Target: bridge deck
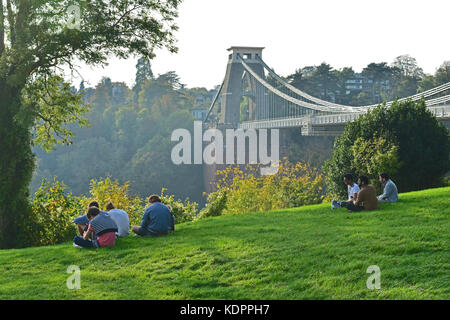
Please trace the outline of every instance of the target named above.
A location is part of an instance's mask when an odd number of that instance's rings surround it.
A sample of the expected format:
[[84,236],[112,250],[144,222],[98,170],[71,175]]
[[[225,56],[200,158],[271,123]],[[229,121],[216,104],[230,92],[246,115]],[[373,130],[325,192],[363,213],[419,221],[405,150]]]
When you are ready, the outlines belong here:
[[[359,113],[312,116],[308,116],[293,118],[284,118],[263,120],[247,121],[242,123],[239,127],[245,129],[261,129],[284,128],[302,128],[302,135],[337,135],[341,134],[345,124],[358,118],[363,112]],[[444,105],[442,106],[433,106],[428,108],[440,121],[450,121],[450,105]]]

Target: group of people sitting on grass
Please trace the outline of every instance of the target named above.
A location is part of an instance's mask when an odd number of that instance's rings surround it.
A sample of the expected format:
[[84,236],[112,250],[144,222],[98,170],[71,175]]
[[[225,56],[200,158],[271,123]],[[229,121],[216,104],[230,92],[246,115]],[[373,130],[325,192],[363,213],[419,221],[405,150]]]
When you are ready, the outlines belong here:
[[[76,236],[73,241],[74,247],[85,248],[96,248],[114,246],[118,238],[128,236],[130,228],[128,214],[123,210],[115,208],[114,204],[111,202],[106,203],[106,211],[101,211],[97,201],[92,201],[89,206],[86,214],[74,219],[74,222],[77,226],[80,236]],[[344,182],[348,187],[348,201],[332,201],[332,209],[335,209],[344,207],[353,212],[365,210],[377,210],[379,202],[396,202],[398,199],[398,193],[396,185],[389,177],[388,173],[380,173],[379,180],[384,187],[384,192],[380,196],[376,197],[376,190],[374,186],[370,185],[368,177],[364,176],[359,177],[356,184],[352,174],[344,174]],[[148,199],[149,206],[145,209],[140,226],[132,226],[131,230],[138,236],[147,236],[154,237],[163,235],[167,235],[170,231],[174,231],[175,219],[169,207],[161,203],[161,198],[157,195],[151,195]]]
[[376,194],[376,190],[374,186],[369,184],[369,180],[367,176],[360,176],[356,184],[352,174],[344,174],[344,182],[348,187],[348,201],[342,201],[332,200],[332,209],[335,209],[344,207],[348,210],[354,212],[365,210],[374,210],[378,209],[378,203],[385,202],[396,202],[398,199],[398,191],[396,185],[390,178],[388,174],[384,172],[379,175],[379,180],[384,188],[383,193],[377,197]]
[[[74,222],[77,226],[80,236],[75,236],[73,241],[74,247],[83,248],[91,248],[110,247],[115,245],[118,238],[129,236],[130,230],[129,215],[123,210],[117,209],[111,201],[106,204],[106,211],[101,211],[97,201],[92,201],[89,205],[86,214],[74,219]],[[161,198],[157,195],[151,195],[148,199],[149,206],[145,209],[140,226],[132,226],[132,232],[139,236],[148,236],[152,237],[167,235],[170,231],[174,231],[175,219],[169,207],[161,203]]]

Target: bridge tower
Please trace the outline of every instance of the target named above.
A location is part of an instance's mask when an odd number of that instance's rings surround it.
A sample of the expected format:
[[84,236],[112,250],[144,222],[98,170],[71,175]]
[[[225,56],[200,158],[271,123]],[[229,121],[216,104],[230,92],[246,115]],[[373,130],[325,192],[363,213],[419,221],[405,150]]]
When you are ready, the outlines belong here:
[[[222,109],[220,123],[229,124],[236,128],[240,122],[240,108],[241,96],[244,94],[243,87],[244,68],[240,59],[244,60],[260,77],[264,78],[264,67],[258,58],[262,58],[262,51],[265,47],[243,47],[233,46],[227,50],[230,51],[224,83],[222,91]],[[250,97],[249,112],[249,120],[257,120],[258,118],[256,105],[257,106],[263,102],[264,92],[256,88],[257,84],[247,76],[245,79],[248,83],[249,90],[246,94]]]

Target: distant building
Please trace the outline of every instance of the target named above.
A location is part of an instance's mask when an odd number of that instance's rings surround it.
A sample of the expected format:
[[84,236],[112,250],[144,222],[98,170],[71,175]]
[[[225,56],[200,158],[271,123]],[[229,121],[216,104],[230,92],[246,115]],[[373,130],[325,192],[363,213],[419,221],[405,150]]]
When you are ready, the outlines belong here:
[[204,121],[207,115],[208,111],[207,109],[191,109],[190,111],[192,115],[193,115],[196,120]]
[[120,95],[124,93],[124,87],[126,87],[127,86],[123,83],[119,82],[113,82],[112,85],[112,96],[115,97]]
[[202,90],[202,92],[198,93],[194,96],[196,108],[190,110],[191,114],[193,115],[196,120],[204,121],[206,118],[209,108],[215,97],[221,85],[217,85],[214,89],[206,91],[207,90]]
[[197,106],[201,106],[208,105],[212,102],[217,92],[218,88],[215,88],[204,93],[200,93],[195,96],[195,102]]
[[346,94],[350,94],[355,91],[362,91],[363,89],[363,83],[365,79],[361,74],[357,73],[355,73],[352,78],[346,80],[345,83]]
[[125,82],[112,82],[111,85],[111,94],[112,102],[115,104],[123,104],[126,102],[127,94],[129,90]]
[[[360,73],[355,73],[353,76],[345,81],[345,93],[347,94],[363,92],[363,91],[372,92],[374,85],[373,80],[368,78],[364,76]],[[390,82],[387,78],[386,80],[379,81],[380,87],[376,90],[379,95],[379,89],[386,91],[390,89]]]
[[303,77],[311,77],[313,75],[317,68],[314,66],[307,66],[301,69],[301,73]]
[[206,95],[200,94],[199,94],[195,97],[196,101],[196,105],[204,105],[207,100]]

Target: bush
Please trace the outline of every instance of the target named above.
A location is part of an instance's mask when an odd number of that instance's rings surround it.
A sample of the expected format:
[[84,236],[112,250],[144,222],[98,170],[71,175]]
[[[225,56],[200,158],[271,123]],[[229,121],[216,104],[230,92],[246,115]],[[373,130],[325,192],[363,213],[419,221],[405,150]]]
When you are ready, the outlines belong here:
[[[388,171],[397,185],[400,192],[416,190],[439,186],[442,182],[442,177],[450,168],[449,155],[450,149],[449,132],[426,108],[424,100],[416,102],[409,100],[402,102],[395,101],[389,108],[384,105],[379,106],[362,115],[355,121],[347,124],[342,135],[335,140],[334,148],[330,160],[325,163],[323,170],[327,177],[327,191],[344,196],[346,192],[346,188],[342,181],[342,176],[347,172],[365,174],[374,177],[379,173],[374,171]],[[355,156],[364,158],[362,163],[355,160]],[[371,151],[371,147],[380,149]],[[369,151],[370,154],[363,154]]]
[[[84,198],[83,203],[87,206],[90,201],[97,200],[103,209],[108,201],[112,201],[116,207],[125,211],[128,213],[130,220],[130,225],[140,225],[145,209],[148,205],[148,202],[138,197],[133,197],[128,194],[129,187],[130,187],[128,182],[126,182],[121,186],[118,181],[107,178],[104,180],[92,180],[90,187],[91,198]],[[161,202],[169,206],[176,219],[176,223],[180,223],[195,220],[197,209],[197,203],[191,202],[187,198],[184,202],[180,200],[175,200],[173,195],[167,195],[163,193],[168,189],[163,188],[161,191]]]
[[268,207],[263,210],[268,210],[282,208],[289,208],[321,203],[325,197],[324,186],[325,182],[322,174],[319,173],[317,169],[305,164],[298,162],[294,164],[286,160],[280,165],[279,172],[275,175],[265,177],[263,184],[262,200],[267,199],[271,200],[266,202]]
[[82,206],[79,198],[73,197],[71,193],[66,193],[66,186],[54,178],[53,182],[49,183],[44,179],[40,187],[36,192],[33,200],[31,204],[33,213],[26,225],[27,242],[30,246],[51,245],[62,242],[72,240],[76,233],[76,229],[73,223],[73,218],[79,215],[82,210]]
[[86,197],[82,198],[82,202],[83,208],[87,208],[88,204],[93,200],[98,201],[101,209],[105,208],[107,202],[111,201],[116,207],[125,211],[128,213],[131,225],[139,225],[141,221],[144,211],[143,201],[142,198],[130,196],[128,192],[130,186],[128,181],[121,185],[118,180],[113,180],[109,177],[103,180],[92,179],[90,183],[90,191],[91,197],[87,198]]
[[175,200],[173,195],[168,196],[163,193],[168,189],[163,188],[161,191],[161,199],[162,203],[169,206],[172,212],[175,217],[176,223],[180,223],[184,222],[193,221],[196,217],[198,204],[194,202],[190,202],[187,198],[184,203],[180,200]]
[[315,169],[305,164],[300,163],[293,164],[285,159],[280,165],[277,174],[271,175],[259,176],[259,166],[247,166],[244,171],[238,167],[229,167],[217,173],[218,182],[216,186],[218,191],[209,194],[206,207],[200,212],[199,217],[200,218],[230,213],[241,213],[255,211],[266,211],[276,209],[296,207],[311,204],[321,203],[324,198],[324,180],[322,175]]
[[351,149],[352,153],[351,167],[356,169],[354,172],[356,176],[365,175],[369,178],[376,187],[379,193],[381,190],[381,186],[378,177],[381,172],[387,172],[394,177],[401,165],[398,159],[398,146],[388,142],[385,138],[377,138],[375,137],[369,140],[365,140],[360,137],[355,142]]
[[[31,246],[50,245],[72,240],[77,231],[72,219],[85,213],[90,202],[94,200],[98,201],[101,208],[105,208],[107,202],[112,201],[117,208],[122,209],[128,213],[130,220],[130,225],[140,225],[143,214],[145,209],[143,200],[138,197],[133,197],[128,194],[129,186],[128,181],[122,185],[116,180],[109,178],[97,180],[93,179],[90,184],[91,197],[75,197],[70,193],[67,192],[66,187],[63,182],[59,182],[54,176],[54,180],[51,184],[44,179],[41,186],[36,192],[31,204],[32,210],[32,215],[23,224],[23,243],[27,246]],[[176,219],[176,223],[191,221],[196,217],[197,207],[197,203],[188,201],[188,199],[184,202],[175,200],[173,195],[168,196],[164,194],[165,188],[161,193],[161,199],[163,203],[169,206]]]
[[205,207],[200,212],[198,216],[199,219],[202,218],[210,217],[215,216],[220,216],[226,207],[227,199],[227,191],[224,187],[218,190],[218,191],[210,193],[207,198],[207,203]]

